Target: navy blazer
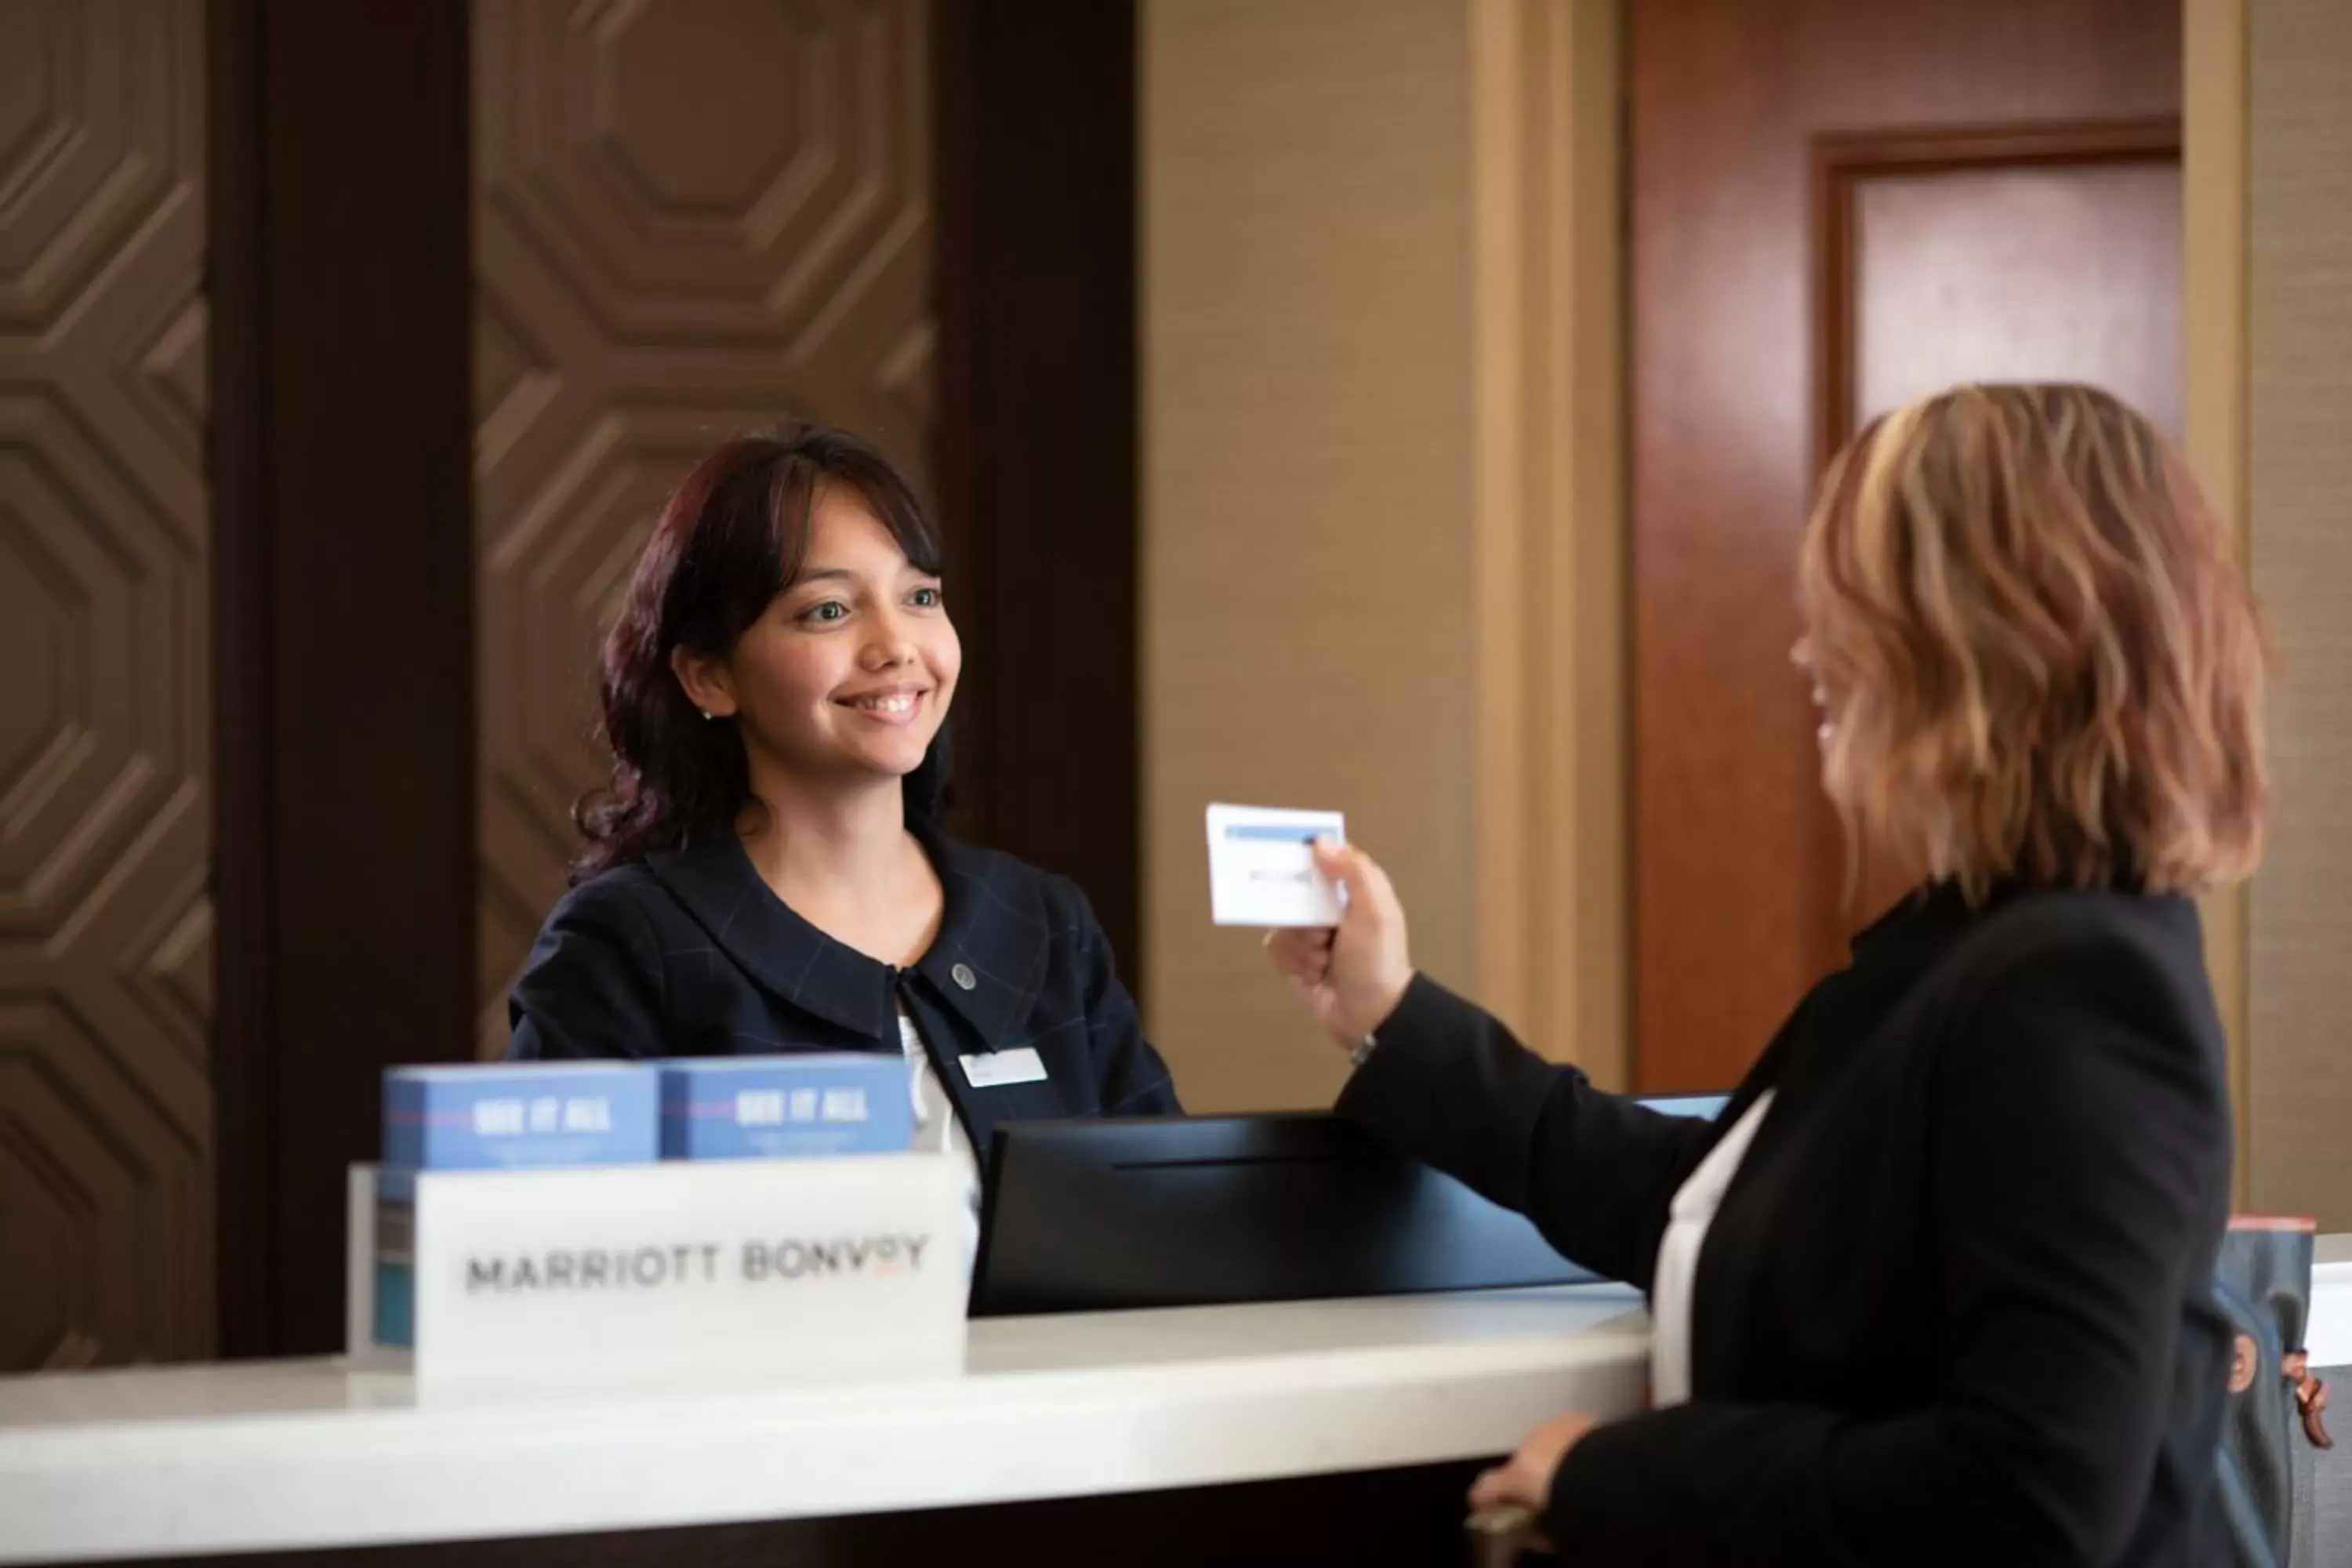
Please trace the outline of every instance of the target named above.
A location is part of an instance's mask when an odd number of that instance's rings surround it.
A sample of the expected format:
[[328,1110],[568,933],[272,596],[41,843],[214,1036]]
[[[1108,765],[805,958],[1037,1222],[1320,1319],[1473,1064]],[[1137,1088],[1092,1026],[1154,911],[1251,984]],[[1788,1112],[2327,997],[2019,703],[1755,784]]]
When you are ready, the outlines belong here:
[[[915,1019],[936,1073],[984,1164],[993,1129],[1002,1122],[1097,1114],[1177,1113],[1180,1110],[1167,1067],[1148,1041],[1090,905],[1074,884],[1004,855],[925,835],[923,842],[944,889],[945,908],[936,941],[915,966],[899,970],[835,941],[797,914],[768,889],[732,832],[600,873],[569,892],[550,913],[509,997],[510,1058],[645,1058],[851,1049],[901,1054],[896,1014],[901,1001]],[[975,1089],[961,1058],[1024,1048],[1035,1049],[1046,1071],[1042,1080]]]

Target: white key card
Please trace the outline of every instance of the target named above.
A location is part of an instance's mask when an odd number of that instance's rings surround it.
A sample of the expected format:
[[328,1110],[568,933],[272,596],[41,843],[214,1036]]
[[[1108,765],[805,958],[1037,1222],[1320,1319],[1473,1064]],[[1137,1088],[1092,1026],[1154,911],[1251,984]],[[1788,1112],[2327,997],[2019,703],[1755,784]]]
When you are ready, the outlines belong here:
[[1342,906],[1339,889],[1316,868],[1310,847],[1319,837],[1345,843],[1344,816],[1341,813],[1211,805],[1206,815],[1213,923],[1223,926],[1332,928],[1339,922]]

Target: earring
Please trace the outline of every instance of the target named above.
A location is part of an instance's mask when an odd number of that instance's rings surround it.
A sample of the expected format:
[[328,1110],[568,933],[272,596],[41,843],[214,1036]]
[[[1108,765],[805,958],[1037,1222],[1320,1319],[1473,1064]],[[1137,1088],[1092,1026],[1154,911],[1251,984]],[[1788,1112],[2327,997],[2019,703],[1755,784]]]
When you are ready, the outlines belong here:
[[713,720],[716,716],[713,712],[708,710],[698,710],[702,718],[707,721]]

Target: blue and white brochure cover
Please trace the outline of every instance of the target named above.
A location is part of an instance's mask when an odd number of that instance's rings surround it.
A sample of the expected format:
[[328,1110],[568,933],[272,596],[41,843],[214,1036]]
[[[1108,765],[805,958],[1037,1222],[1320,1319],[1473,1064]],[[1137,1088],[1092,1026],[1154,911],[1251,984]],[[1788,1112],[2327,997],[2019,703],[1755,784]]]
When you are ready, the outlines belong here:
[[659,1073],[651,1062],[567,1061],[563,1062],[398,1067],[385,1070],[383,1093],[383,1163],[388,1172],[489,1170],[647,1163],[659,1156]]
[[909,1064],[900,1054],[833,1051],[747,1057],[667,1059],[661,1063],[661,1152],[665,1159],[701,1160],[811,1157],[906,1151],[913,1144],[915,1125]]

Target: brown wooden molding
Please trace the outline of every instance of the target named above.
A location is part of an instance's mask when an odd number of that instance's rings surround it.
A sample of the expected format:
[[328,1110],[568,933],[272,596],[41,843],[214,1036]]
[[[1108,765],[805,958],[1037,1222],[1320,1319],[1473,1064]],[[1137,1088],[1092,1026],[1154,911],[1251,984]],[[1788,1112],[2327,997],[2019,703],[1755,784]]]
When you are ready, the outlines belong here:
[[293,0],[216,0],[209,8],[211,364],[218,1012],[215,1052],[221,1351],[233,1357],[339,1349],[343,1336],[345,1165],[376,1155],[379,1074],[389,1064],[470,1055],[475,942],[474,665],[467,7],[453,4],[321,8]]
[[1816,376],[1815,447],[1819,463],[1825,466],[1853,434],[1853,299],[1857,265],[1853,202],[1857,185],[1869,179],[1894,174],[1927,174],[2027,167],[2179,161],[2182,145],[2181,120],[2170,115],[2114,120],[1822,133],[1811,140],[1812,236],[1816,308],[1820,311],[1822,355]]
[[1140,991],[1140,742],[1138,664],[1137,16],[1132,0],[961,0],[933,6],[933,105],[938,299],[936,500],[950,551],[950,598],[968,649],[956,731],[961,831],[1076,880],[1094,906],[1130,989]]

